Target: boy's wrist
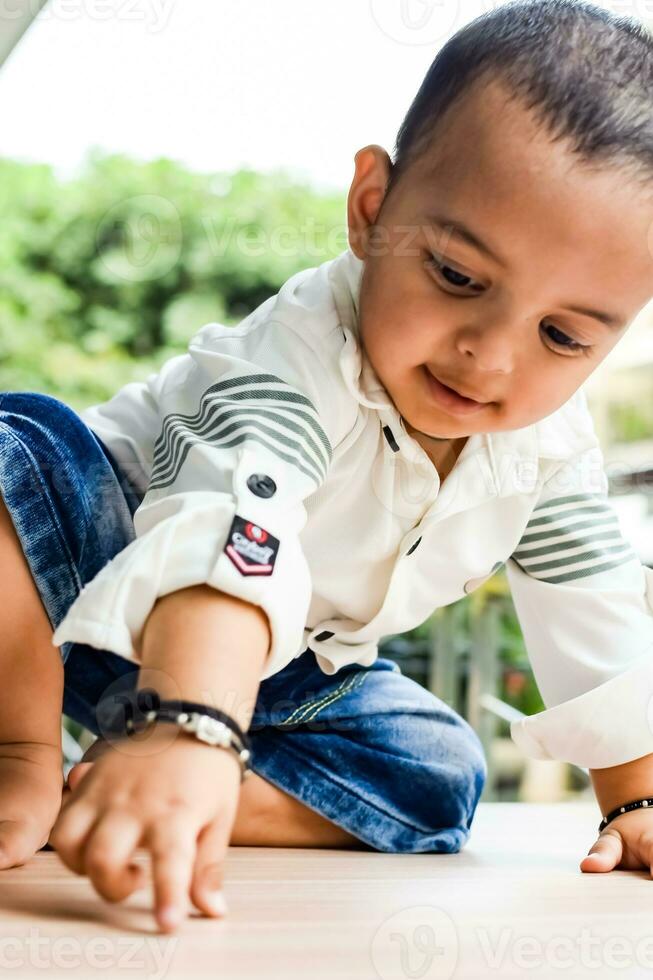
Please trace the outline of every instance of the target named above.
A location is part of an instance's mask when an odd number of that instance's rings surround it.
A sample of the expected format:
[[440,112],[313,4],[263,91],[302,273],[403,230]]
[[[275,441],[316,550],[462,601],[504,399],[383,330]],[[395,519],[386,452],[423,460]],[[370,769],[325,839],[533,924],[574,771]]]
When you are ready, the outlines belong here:
[[202,738],[182,724],[175,724],[170,716],[148,720],[136,710],[136,723],[132,725],[129,720],[125,721],[125,713],[130,720],[135,713],[128,708],[126,712],[124,702],[117,705],[110,705],[102,715],[103,741],[124,754],[138,756],[143,755],[152,756],[179,743],[183,746],[194,745],[209,751],[216,758],[231,757],[242,782],[252,771],[249,766],[250,744],[246,733],[243,742],[237,739],[215,741]]
[[270,647],[270,629],[264,611],[204,584],[177,591],[159,599],[153,608],[142,632],[138,688],[154,688],[162,699],[179,699],[198,702],[226,712],[246,731],[250,724],[261,676]]
[[602,815],[606,815],[615,809],[631,801],[653,797],[653,753],[647,755],[623,764],[606,768],[589,770],[594,790]]

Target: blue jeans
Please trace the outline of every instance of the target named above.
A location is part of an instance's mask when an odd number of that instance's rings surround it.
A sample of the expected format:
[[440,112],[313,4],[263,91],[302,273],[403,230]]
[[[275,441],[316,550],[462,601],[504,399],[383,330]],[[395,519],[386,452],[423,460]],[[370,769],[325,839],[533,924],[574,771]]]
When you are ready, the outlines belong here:
[[[380,657],[369,667],[345,666],[332,676],[322,672],[310,647],[279,672],[261,682],[249,731],[252,746],[251,769],[376,850],[391,852],[458,852],[470,835],[471,822],[488,772],[480,740],[469,724],[440,699],[401,673],[398,664]],[[73,409],[54,397],[34,392],[0,393],[0,489],[53,629],[57,627],[82,588],[112,558],[134,539],[133,515],[142,498],[130,484],[109,451]],[[114,653],[68,641],[59,648],[64,666],[64,713],[99,735],[95,709],[107,686],[132,689],[137,685],[138,665]]]

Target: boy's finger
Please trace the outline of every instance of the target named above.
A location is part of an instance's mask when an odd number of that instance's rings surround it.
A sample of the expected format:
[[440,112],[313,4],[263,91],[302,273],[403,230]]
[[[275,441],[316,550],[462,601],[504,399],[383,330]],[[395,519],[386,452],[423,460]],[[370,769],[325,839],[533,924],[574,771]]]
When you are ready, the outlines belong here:
[[90,763],[78,763],[73,766],[68,774],[66,784],[70,791],[74,791],[83,778],[94,765]]
[[142,823],[136,815],[123,810],[112,810],[101,817],[88,836],[84,853],[84,864],[86,873],[101,896],[108,901],[115,902],[121,901],[142,885],[145,879],[144,869],[132,862],[133,851],[137,848],[143,833]]
[[197,853],[190,892],[190,896],[196,907],[206,914],[212,916],[224,916],[228,910],[222,889],[223,881],[223,861],[229,843],[231,828],[229,822],[223,819],[215,819],[201,831],[197,843]]
[[71,795],[71,799],[64,804],[50,832],[48,841],[58,854],[61,859],[71,870],[80,875],[85,875],[84,864],[84,851],[87,837],[98,817],[97,807],[93,804],[79,799],[75,800]]
[[0,870],[26,863],[39,846],[40,830],[28,819],[0,819]]
[[151,853],[151,860],[154,912],[160,927],[166,932],[174,930],[186,916],[188,909],[188,897],[196,851],[197,826],[189,820],[189,810],[167,813],[148,828],[144,844]]
[[620,862],[623,852],[623,844],[621,835],[614,831],[606,831],[601,834],[580,864],[581,871],[591,872],[608,872]]
[[[66,805],[71,800],[72,792],[67,783],[65,783],[62,788],[62,799],[59,814],[60,815]],[[50,847],[55,848],[52,839],[52,834],[55,826],[53,823],[47,842]]]

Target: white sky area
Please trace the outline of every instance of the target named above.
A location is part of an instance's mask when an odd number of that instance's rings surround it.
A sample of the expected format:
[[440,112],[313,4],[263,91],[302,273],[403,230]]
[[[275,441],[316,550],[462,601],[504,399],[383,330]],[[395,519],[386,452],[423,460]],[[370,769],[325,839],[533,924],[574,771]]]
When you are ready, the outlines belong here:
[[[347,191],[353,175],[355,151],[369,143],[379,143],[391,152],[397,130],[435,54],[453,33],[483,12],[503,4],[504,0],[281,0],[49,0],[0,72],[0,156],[52,164],[62,177],[74,175],[91,145],[144,160],[167,156],[199,172],[229,171],[245,166],[268,172],[280,167],[319,188]],[[616,365],[653,361],[653,338],[644,352],[643,323],[634,325],[601,367],[606,372]],[[601,6],[650,23],[653,18],[653,0],[597,0]],[[0,18],[11,16],[19,0],[0,0]],[[597,370],[591,380],[600,385],[603,371]]]
[[[319,188],[347,191],[353,175],[355,151],[369,143],[379,143],[391,153],[396,132],[436,52],[454,32],[480,14],[503,4],[504,0],[310,0],[49,0],[0,72],[0,156],[52,164],[62,177],[74,175],[91,145],[144,160],[167,156],[199,172],[230,171],[245,165],[264,172],[280,167]],[[653,0],[602,0],[600,6],[650,22],[653,17]],[[640,357],[639,331],[633,327],[608,360],[612,362]],[[0,18],[10,17],[20,0],[0,0]]]
[[[282,167],[320,187],[347,190],[352,179],[354,152],[368,143],[379,143],[391,152],[395,134],[438,48],[462,25],[500,2],[485,0],[303,0],[49,0],[0,73],[0,156],[51,163],[63,177],[76,172],[89,146],[127,153],[141,160],[168,156],[199,172],[236,169],[243,164],[265,172]],[[10,17],[17,0],[2,0],[1,17]]]

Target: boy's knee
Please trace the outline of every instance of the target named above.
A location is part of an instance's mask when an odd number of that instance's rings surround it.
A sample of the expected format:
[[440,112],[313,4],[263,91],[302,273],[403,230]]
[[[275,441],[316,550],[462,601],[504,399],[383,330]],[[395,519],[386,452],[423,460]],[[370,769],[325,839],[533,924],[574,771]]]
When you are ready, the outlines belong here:
[[456,853],[461,850],[470,835],[472,823],[488,774],[487,763],[481,742],[476,733],[461,717],[455,722],[440,730],[438,739],[422,739],[420,755],[406,762],[403,774],[399,765],[389,785],[388,821],[378,821],[375,846],[378,850],[407,853],[428,852]]
[[431,774],[432,791],[428,796],[429,801],[420,813],[420,819],[409,842],[410,850],[416,852],[440,851],[454,853],[459,852],[470,836],[472,824],[487,776],[487,767],[484,757],[471,753],[466,762],[444,778],[442,771],[436,771]]
[[480,798],[487,779],[488,772],[487,763],[482,744],[474,731],[471,729],[466,738],[465,762],[458,775],[456,797],[459,807],[459,825],[469,831]]

